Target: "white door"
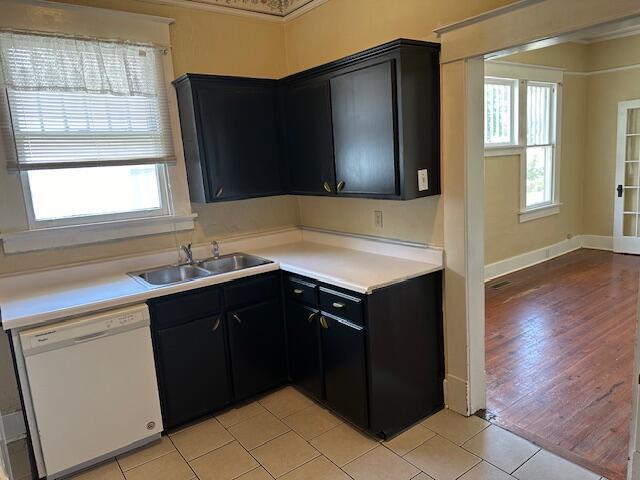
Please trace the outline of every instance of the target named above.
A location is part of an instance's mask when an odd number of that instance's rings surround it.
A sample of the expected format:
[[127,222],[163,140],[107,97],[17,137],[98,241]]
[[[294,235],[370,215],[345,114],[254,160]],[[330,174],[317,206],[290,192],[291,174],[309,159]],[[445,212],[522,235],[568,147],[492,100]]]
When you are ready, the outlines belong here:
[[615,198],[613,248],[615,252],[624,253],[640,254],[640,100],[632,100],[618,103],[618,121]]

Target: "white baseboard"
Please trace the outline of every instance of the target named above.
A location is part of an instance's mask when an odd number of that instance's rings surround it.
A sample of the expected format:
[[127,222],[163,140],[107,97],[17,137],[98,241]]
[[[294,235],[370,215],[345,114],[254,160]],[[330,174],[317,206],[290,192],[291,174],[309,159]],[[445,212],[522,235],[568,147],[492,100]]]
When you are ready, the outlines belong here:
[[468,383],[463,379],[454,375],[447,374],[444,382],[445,404],[448,408],[463,415],[468,415]]
[[0,419],[3,425],[7,443],[9,443],[26,437],[26,428],[22,410],[8,414],[2,415]]
[[586,235],[582,235],[582,247],[584,248],[593,249],[613,251],[613,237],[609,236]]
[[591,235],[578,235],[569,239],[538,249],[499,261],[485,266],[485,282],[493,279],[543,262],[581,248],[597,249],[602,250],[612,250],[613,246],[613,242],[612,237]]

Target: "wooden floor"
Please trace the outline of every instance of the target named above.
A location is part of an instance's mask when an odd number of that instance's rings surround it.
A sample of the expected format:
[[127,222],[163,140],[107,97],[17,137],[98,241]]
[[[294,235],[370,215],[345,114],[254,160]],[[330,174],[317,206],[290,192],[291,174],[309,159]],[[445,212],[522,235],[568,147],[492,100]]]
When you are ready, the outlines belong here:
[[640,268],[640,257],[616,254],[609,252],[583,249],[492,281],[486,285],[486,333],[487,415],[496,423],[566,458],[582,465],[612,480],[624,480],[626,472],[629,435],[637,297]]

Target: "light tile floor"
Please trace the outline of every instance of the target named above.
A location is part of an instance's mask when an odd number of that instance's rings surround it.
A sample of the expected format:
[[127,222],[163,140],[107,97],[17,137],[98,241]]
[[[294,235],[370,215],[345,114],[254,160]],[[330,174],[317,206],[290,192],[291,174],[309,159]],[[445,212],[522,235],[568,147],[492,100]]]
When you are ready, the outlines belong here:
[[153,444],[119,457],[72,478],[77,480],[271,480],[275,478],[288,480],[599,480],[599,476],[539,448],[529,442],[477,417],[466,418],[449,410],[439,412],[388,441],[381,441],[364,434],[291,387],[287,387],[249,404],[233,409],[171,433]]

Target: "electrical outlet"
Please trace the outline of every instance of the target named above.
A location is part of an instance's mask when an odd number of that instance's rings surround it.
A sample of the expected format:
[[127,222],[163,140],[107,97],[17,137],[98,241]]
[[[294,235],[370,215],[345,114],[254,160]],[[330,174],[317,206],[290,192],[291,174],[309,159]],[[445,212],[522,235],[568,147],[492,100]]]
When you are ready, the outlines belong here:
[[428,190],[429,186],[428,185],[428,173],[427,169],[420,169],[422,170],[418,170],[418,189],[419,191],[423,191]]
[[374,213],[374,223],[376,228],[383,228],[383,212],[380,210],[375,210]]

